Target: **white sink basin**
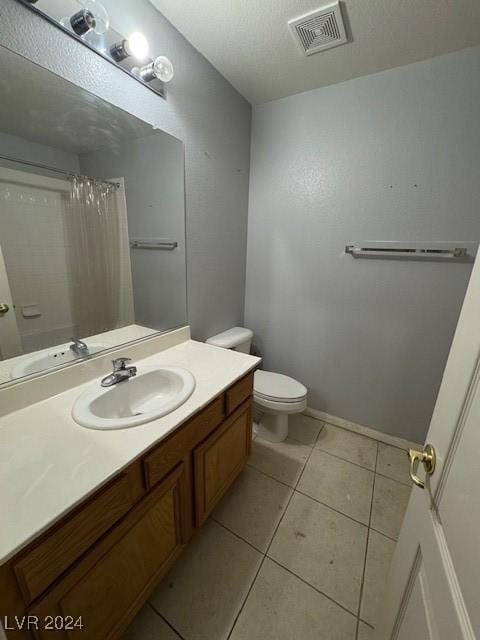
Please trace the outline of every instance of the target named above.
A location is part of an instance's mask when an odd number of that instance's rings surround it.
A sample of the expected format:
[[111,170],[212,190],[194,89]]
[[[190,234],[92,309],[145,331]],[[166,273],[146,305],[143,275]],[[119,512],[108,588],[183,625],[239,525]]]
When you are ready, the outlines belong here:
[[[31,357],[22,360],[11,369],[10,376],[13,379],[40,372],[65,364],[66,364],[87,356],[81,355],[77,355],[70,350],[68,343],[61,347],[57,347],[49,351],[43,351]],[[89,356],[93,355],[107,348],[106,346],[100,343],[96,343],[88,342]]]
[[154,420],[166,415],[181,406],[193,393],[195,386],[195,379],[189,371],[179,367],[163,366],[161,367],[142,367],[137,376],[107,388],[100,387],[100,380],[90,387],[79,396],[72,409],[72,417],[79,424],[87,428],[103,430],[121,429],[140,425]]

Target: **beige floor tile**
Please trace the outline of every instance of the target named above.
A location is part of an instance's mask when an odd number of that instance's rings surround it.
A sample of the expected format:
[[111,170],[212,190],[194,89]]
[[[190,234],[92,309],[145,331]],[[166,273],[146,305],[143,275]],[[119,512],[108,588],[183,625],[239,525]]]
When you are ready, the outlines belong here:
[[303,640],[355,640],[356,622],[355,617],[309,586],[267,558],[264,563],[231,636],[231,640],[291,640],[296,638]]
[[371,470],[375,470],[375,465],[377,449],[377,441],[358,434],[351,432],[346,429],[327,424],[322,430],[315,446],[322,450],[335,455]]
[[202,528],[173,567],[151,599],[152,604],[186,640],[225,640],[231,628],[252,583],[262,558],[261,554],[220,525],[210,520]]
[[269,544],[293,489],[248,466],[214,511],[212,517],[263,552],[265,552]]
[[360,621],[358,635],[358,640],[374,640],[374,629],[373,629],[366,624],[364,622]]
[[269,443],[258,436],[252,444],[252,449],[249,461],[249,465],[286,484],[293,487],[296,483],[302,471],[311,450],[309,446],[287,438],[284,442],[278,443]]
[[395,547],[395,542],[371,529],[370,531],[368,544],[364,583],[360,617],[374,627],[378,622],[378,615],[383,602],[388,574]]
[[275,536],[268,555],[288,569],[354,613],[358,610],[361,582],[366,548],[367,528],[360,524],[296,492],[289,505]]
[[146,605],[139,613],[129,627],[122,637],[122,640],[181,640],[179,636],[174,632],[158,614],[154,612],[150,605]]
[[367,525],[369,524],[374,475],[373,472],[331,455],[321,450],[315,449],[311,454],[297,488],[298,490]]
[[376,472],[410,486],[411,482],[409,474],[409,463],[406,451],[402,449],[381,443],[379,443]]
[[321,430],[324,425],[324,422],[303,414],[294,414],[289,416],[289,437],[305,444],[310,445],[314,445]]
[[371,527],[384,534],[396,540],[400,530],[404,515],[407,506],[411,488],[396,481],[377,474],[375,480],[372,510]]

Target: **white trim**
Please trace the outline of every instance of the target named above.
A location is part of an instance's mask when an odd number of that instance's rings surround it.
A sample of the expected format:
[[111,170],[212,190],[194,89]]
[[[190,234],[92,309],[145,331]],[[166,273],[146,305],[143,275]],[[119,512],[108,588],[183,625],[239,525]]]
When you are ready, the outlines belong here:
[[380,431],[327,413],[323,411],[314,409],[307,407],[304,414],[328,423],[371,438],[383,443],[391,445],[405,450],[411,448],[422,449],[423,445],[385,433]]

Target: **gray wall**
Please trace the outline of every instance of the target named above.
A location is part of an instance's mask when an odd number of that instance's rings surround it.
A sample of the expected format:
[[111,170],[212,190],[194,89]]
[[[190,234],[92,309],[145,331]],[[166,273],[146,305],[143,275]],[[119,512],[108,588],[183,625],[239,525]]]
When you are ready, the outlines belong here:
[[136,323],[159,330],[164,330],[185,324],[187,320],[184,204],[185,200],[184,163],[184,145],[177,139],[160,131],[152,135],[131,140],[113,151],[108,149],[80,155],[80,167],[83,174],[113,178],[124,178],[129,239],[151,239],[158,238],[175,240],[179,245],[173,251],[130,249],[132,271],[133,291]]
[[251,107],[215,69],[145,0],[107,0],[103,2],[111,14],[113,28],[125,34],[139,29],[149,38],[153,55],[165,54],[174,62],[176,75],[169,87],[166,102],[128,76],[53,27],[13,0],[0,0],[0,43],[184,141],[186,146],[186,192],[189,319],[194,337],[201,339],[242,321],[244,305],[245,269]]
[[[0,154],[40,163],[54,167],[75,172],[79,172],[79,159],[76,154],[70,153],[51,146],[46,145],[33,142],[27,139],[5,133],[0,130]],[[22,170],[22,166],[16,163],[0,159],[0,166],[17,170]],[[23,169],[31,173],[45,175],[45,171],[31,167],[24,166]]]
[[470,272],[468,265],[395,261],[357,260],[343,254],[344,245],[354,240],[479,240],[480,234],[480,47],[478,47],[258,106],[253,116],[246,297],[246,325],[254,330],[267,367],[295,376],[309,388],[309,406],[412,440],[422,441],[428,425]]

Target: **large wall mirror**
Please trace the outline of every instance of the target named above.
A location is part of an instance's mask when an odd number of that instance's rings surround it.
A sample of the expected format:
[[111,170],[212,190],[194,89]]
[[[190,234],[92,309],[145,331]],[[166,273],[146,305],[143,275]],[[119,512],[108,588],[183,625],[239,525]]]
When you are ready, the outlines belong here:
[[73,363],[119,345],[186,324],[185,198],[184,189],[184,143],[0,46],[0,385]]

